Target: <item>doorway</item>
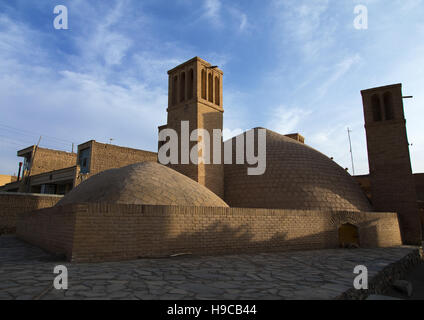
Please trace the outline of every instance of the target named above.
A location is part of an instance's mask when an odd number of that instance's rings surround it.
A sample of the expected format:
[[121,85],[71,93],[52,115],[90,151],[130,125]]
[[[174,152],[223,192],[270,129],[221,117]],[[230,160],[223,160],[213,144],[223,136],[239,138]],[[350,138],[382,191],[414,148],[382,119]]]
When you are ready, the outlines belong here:
[[339,246],[342,248],[359,248],[359,234],[358,227],[352,224],[348,223],[344,224],[342,224],[339,229]]

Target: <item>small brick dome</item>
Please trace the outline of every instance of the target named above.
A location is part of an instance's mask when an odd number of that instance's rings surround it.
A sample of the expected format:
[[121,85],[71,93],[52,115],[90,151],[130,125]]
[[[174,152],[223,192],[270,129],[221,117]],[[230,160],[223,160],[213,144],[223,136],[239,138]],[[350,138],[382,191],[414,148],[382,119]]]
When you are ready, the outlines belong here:
[[[272,131],[266,130],[266,170],[264,174],[257,176],[247,176],[247,165],[239,165],[235,164],[225,165],[225,201],[232,207],[267,208],[284,209],[345,211],[373,211],[369,202],[356,182],[343,168],[323,154],[312,148],[295,140]],[[233,159],[235,159],[235,138],[233,138]]]
[[102,172],[91,177],[72,190],[59,201],[56,205],[62,205],[74,203],[85,203],[101,202],[117,204],[140,204],[163,205],[197,206],[220,207],[229,207],[224,201],[204,186],[170,168],[154,162],[142,162],[116,169],[112,169]]

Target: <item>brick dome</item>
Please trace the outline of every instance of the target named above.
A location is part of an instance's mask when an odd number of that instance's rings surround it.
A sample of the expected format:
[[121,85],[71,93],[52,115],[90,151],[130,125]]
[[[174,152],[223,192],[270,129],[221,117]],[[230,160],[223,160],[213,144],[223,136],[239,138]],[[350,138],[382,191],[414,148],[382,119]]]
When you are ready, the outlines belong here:
[[[266,130],[266,172],[261,176],[247,176],[247,165],[239,165],[235,164],[225,165],[225,201],[232,207],[271,208],[310,210],[355,211],[372,211],[370,204],[357,183],[345,170],[325,155],[310,147],[295,140],[271,131]],[[235,138],[233,138],[233,159],[235,159]]]
[[72,190],[61,200],[56,205],[61,205],[73,203],[94,202],[103,202],[117,204],[140,204],[163,205],[197,206],[220,207],[229,207],[224,201],[204,186],[170,168],[154,162],[142,162],[120,168],[104,171],[91,177]]

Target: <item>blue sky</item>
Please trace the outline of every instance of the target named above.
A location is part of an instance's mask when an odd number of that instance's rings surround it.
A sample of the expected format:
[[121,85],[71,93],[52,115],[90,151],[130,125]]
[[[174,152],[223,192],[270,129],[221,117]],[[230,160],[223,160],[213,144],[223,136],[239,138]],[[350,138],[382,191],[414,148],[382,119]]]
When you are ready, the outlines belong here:
[[[157,126],[166,124],[167,88],[167,70],[197,55],[224,70],[224,124],[227,136],[258,126],[265,127],[283,134],[298,132],[305,136],[306,143],[335,159],[343,167],[351,168],[347,129],[351,127],[356,174],[368,173],[365,134],[360,89],[403,82],[403,95],[413,95],[414,99],[404,101],[413,170],[424,173],[424,138],[422,126],[424,113],[424,0],[261,0],[184,0],[166,1],[162,0],[122,1],[84,0],[54,1],[0,0],[0,174],[17,173],[17,150],[36,143],[42,134],[41,146],[70,151],[72,142],[79,144],[91,139],[107,143],[111,137],[114,144],[155,151],[157,147]],[[53,29],[54,7],[60,4],[67,6],[69,30]],[[360,3],[368,8],[368,30],[354,29],[354,9]]]

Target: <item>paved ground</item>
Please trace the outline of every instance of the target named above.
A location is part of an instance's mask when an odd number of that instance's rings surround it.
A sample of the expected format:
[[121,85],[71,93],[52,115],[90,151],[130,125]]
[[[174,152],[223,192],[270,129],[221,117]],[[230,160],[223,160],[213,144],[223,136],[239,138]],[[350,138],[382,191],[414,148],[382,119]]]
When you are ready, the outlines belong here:
[[[329,250],[248,255],[236,255],[213,257],[190,256],[160,259],[144,259],[114,263],[74,264],[65,262],[48,254],[37,248],[24,243],[12,236],[1,236],[0,241],[0,299],[228,299],[331,299],[352,287],[354,277],[353,270],[356,265],[366,265],[371,277],[387,265],[399,260],[414,249],[406,247],[375,249]],[[57,265],[64,265],[68,267],[69,281],[69,290],[57,290],[53,288],[53,268]]]
[[385,295],[406,300],[424,300],[424,262],[412,268],[404,280],[411,282],[413,289],[413,293],[411,297],[407,297],[405,294],[401,293],[396,290],[392,288]]

